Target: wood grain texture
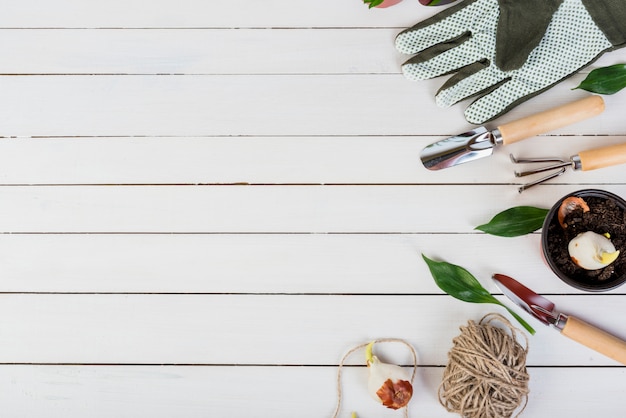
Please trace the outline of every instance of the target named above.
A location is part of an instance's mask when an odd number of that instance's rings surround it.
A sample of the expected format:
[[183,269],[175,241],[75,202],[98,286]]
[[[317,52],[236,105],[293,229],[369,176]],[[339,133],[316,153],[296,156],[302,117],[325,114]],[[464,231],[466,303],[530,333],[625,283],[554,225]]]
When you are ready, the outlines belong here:
[[[6,186],[0,188],[0,231],[7,233],[143,233],[147,232],[170,233],[444,233],[473,232],[475,227],[489,219],[496,213],[515,205],[545,206],[541,193],[519,193],[515,187],[500,185],[482,185],[474,186],[452,185],[439,187],[394,185],[382,187],[376,186],[249,186],[241,185],[219,186]],[[551,202],[579,188],[571,185],[552,185],[542,190]],[[602,188],[619,195],[626,194],[626,185],[607,185]],[[459,194],[471,189],[471,195],[459,205]],[[429,202],[438,202],[438,211],[428,211]]]
[[[445,295],[435,284],[420,254],[466,267],[498,299],[505,300],[489,278],[495,272],[511,275],[554,301],[559,308],[623,338],[624,288],[601,294],[587,294],[565,285],[550,272],[540,257],[539,232],[513,239],[488,236],[473,229],[500,211],[520,204],[547,208],[566,193],[583,188],[601,188],[626,196],[624,165],[567,175],[519,195],[509,155],[568,157],[586,149],[626,142],[625,95],[606,96],[606,112],[595,118],[496,150],[491,158],[438,172],[427,171],[418,160],[421,149],[434,142],[473,128],[462,116],[465,102],[444,110],[436,106],[433,97],[445,78],[412,83],[402,76],[399,65],[408,58],[393,48],[395,34],[442,9],[407,0],[392,8],[368,10],[359,0],[339,2],[159,0],[61,1],[24,0],[6,4],[0,17],[0,270],[0,408],[8,417],[295,417],[331,416],[336,400],[336,372],[341,357],[353,346],[381,337],[404,338],[418,349],[421,361],[410,416],[449,417],[435,395],[452,342],[461,325],[503,308],[463,303]],[[525,316],[538,331],[530,340],[531,394],[524,416],[619,416],[626,406],[620,391],[626,368]],[[625,61],[626,50],[618,50],[488,125],[493,127],[588,95],[573,89],[591,68]],[[375,405],[364,390],[367,371],[359,354],[350,358],[344,372],[344,417],[354,410],[362,417],[399,415]],[[380,346],[380,357],[405,365],[411,361],[406,351]]]
[[10,28],[100,28],[104,27],[123,28],[177,28],[181,27],[214,28],[280,28],[289,29],[301,27],[335,27],[350,28],[373,27],[405,27],[437,12],[436,8],[425,8],[413,1],[406,1],[402,4],[385,10],[380,9],[368,10],[367,6],[358,1],[344,2],[338,3],[332,0],[324,0],[313,3],[298,3],[288,0],[272,0],[261,3],[238,0],[224,2],[217,0],[186,0],[182,1],[164,0],[155,0],[148,5],[140,0],[127,1],[115,0],[105,3],[92,0],[85,2],[73,0],[62,0],[51,3],[44,0],[29,0],[22,2],[15,2],[8,7],[0,22],[0,26]]
[[[540,259],[540,238],[538,234],[512,239],[507,239],[476,233],[432,234],[181,234],[164,233],[156,234],[0,234],[0,260],[4,292],[97,293],[155,293],[350,294],[441,294],[420,254],[465,266],[492,292],[499,292],[489,279],[495,272],[513,275],[540,293],[568,293],[574,290],[553,277],[547,266]],[[450,251],[450,241],[455,241],[454,251]],[[476,246],[482,250],[476,255]],[[618,289],[611,293],[624,293]]]
[[[247,415],[259,416],[266,412],[275,416],[287,416],[297,409],[305,416],[330,416],[335,408],[336,372],[335,367],[264,367],[122,366],[0,366],[0,389],[16,401],[6,412],[15,417],[29,417],[45,409],[49,415],[58,416],[74,413],[78,416],[108,417],[112,415],[131,418],[138,415],[164,418],[183,413],[186,417],[227,416],[238,415],[240,410],[246,410]],[[553,416],[618,415],[625,405],[620,396],[620,388],[611,382],[624,379],[624,368],[530,368],[531,377],[529,401],[524,414],[528,416],[540,416],[547,413]],[[365,417],[396,417],[398,412],[378,407],[369,396],[363,382],[367,373],[364,367],[354,368],[344,368],[342,384],[344,395],[342,416],[348,416],[352,410]],[[436,400],[435,388],[441,378],[442,368],[419,368],[416,381],[415,396],[410,406],[412,415],[424,414],[435,418],[452,416],[443,409]],[[316,397],[313,403],[309,392],[302,390],[304,384],[316,388]],[[566,402],[573,396],[584,399],[586,402]],[[267,382],[277,382],[278,387]]]
[[[462,118],[462,106],[444,110],[434,106],[432,96],[439,83],[411,83],[399,74],[367,75],[209,75],[128,76],[112,75],[99,77],[68,75],[16,76],[0,77],[0,90],[14,99],[0,104],[3,135],[10,137],[75,136],[275,136],[396,135],[436,135],[447,136],[464,132],[471,128]],[[607,103],[608,110],[598,117],[556,130],[553,134],[625,135],[626,129],[616,117],[623,99],[615,98],[613,105]],[[507,118],[519,117],[522,112],[527,114],[554,107],[535,98],[533,107],[529,104],[509,114]],[[554,95],[561,93],[560,104],[582,97],[584,93],[572,92],[564,85],[555,88]],[[393,99],[383,105],[379,98],[388,95]]]
[[[408,340],[418,350],[421,364],[445,366],[452,340],[469,319],[478,320],[489,312],[505,313],[503,308],[487,304],[468,304],[444,295],[244,295],[210,294],[206,295],[130,294],[17,294],[2,296],[1,317],[4,338],[15,343],[0,347],[0,354],[6,363],[99,364],[195,364],[337,365],[337,353],[387,334]],[[614,366],[619,364],[535,321],[533,325],[538,332],[530,340],[529,365],[592,366]],[[621,318],[611,318],[610,313],[620,308],[620,297],[574,295],[556,296],[549,296],[564,311],[575,309],[578,316],[590,320],[601,318],[603,329],[625,339]],[[401,364],[409,364],[408,352],[397,358]],[[350,364],[363,364],[357,358]],[[433,280],[423,276],[421,280]]]
[[[253,29],[180,29],[144,29],[138,30],[100,29],[41,29],[36,31],[0,29],[0,34],[6,41],[0,47],[0,55],[12,56],[13,59],[0,62],[0,72],[10,74],[163,74],[362,74],[383,73],[400,74],[396,61],[402,58],[391,46],[398,29],[387,28],[365,28],[350,30],[343,28],[294,28],[289,30]],[[17,49],[23,53],[14,54]],[[322,54],[326,59],[320,60]]]
[[[0,181],[1,185],[183,185],[251,184],[256,185],[385,185],[396,184],[419,185],[468,184],[520,184],[536,177],[516,178],[513,172],[546,165],[513,165],[509,158],[510,152],[518,157],[557,157],[566,159],[586,149],[623,144],[624,136],[547,136],[535,138],[495,150],[492,156],[446,170],[429,171],[421,163],[419,155],[422,149],[431,143],[440,140],[441,136],[409,136],[269,137],[172,137],[24,138],[0,141],[0,165],[3,169]],[[549,183],[554,184],[599,185],[605,183],[621,183],[624,166],[615,166],[583,173],[569,171],[563,176]],[[21,158],[28,154],[27,165]],[[546,198],[548,204],[553,198]]]
[[[58,416],[74,413],[79,416],[107,417],[113,415],[121,417],[148,416],[165,418],[184,413],[186,417],[225,416],[238,415],[240,410],[246,410],[247,415],[259,416],[266,412],[276,416],[287,416],[297,409],[306,416],[331,416],[335,407],[336,385],[336,371],[334,367],[258,367],[242,366],[234,367],[154,366],[0,366],[0,389],[16,401],[6,412],[15,417],[29,417],[44,409],[49,415]],[[596,413],[615,417],[625,405],[620,396],[620,388],[610,383],[624,379],[624,368],[531,368],[530,394],[525,416],[539,416],[547,413],[553,416],[584,416]],[[367,371],[362,367],[344,369],[342,382],[344,397],[342,416],[348,416],[352,410],[365,417],[396,417],[398,412],[378,407],[368,395],[364,382]],[[452,416],[443,409],[436,400],[435,388],[441,378],[442,368],[419,368],[415,386],[415,397],[410,406],[412,415],[424,414],[435,418]],[[316,397],[313,403],[309,392],[302,390],[304,384],[316,388]],[[567,402],[573,396],[585,399],[585,403]],[[277,382],[278,387],[267,382]]]

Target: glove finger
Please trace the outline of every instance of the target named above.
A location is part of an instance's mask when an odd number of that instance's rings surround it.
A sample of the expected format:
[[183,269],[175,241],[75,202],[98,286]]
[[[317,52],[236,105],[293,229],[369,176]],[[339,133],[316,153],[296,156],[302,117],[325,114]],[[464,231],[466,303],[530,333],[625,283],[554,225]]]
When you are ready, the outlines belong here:
[[435,97],[437,105],[441,107],[448,107],[462,100],[487,92],[496,87],[501,83],[507,80],[507,75],[493,67],[488,62],[482,61],[471,65],[462,69],[445,83],[440,89]]
[[[504,72],[496,71],[504,76],[503,80],[495,83],[482,91],[478,91],[475,95],[482,95],[465,109],[465,117],[469,122],[479,124],[497,118],[523,102],[552,87],[563,80],[575,74],[595,59],[602,52],[598,50],[583,54],[584,59],[562,60],[562,65],[555,63],[550,67],[540,60],[536,62],[529,62],[509,78]],[[467,89],[462,93],[456,93],[462,95],[471,90]],[[475,90],[480,90],[476,85]]]
[[470,104],[465,111],[465,117],[471,123],[480,124],[496,118],[509,111],[509,110],[548,88],[553,86],[556,82],[542,88],[541,90],[536,90],[527,84],[516,80],[508,80]]
[[497,0],[472,0],[459,3],[443,11],[432,17],[421,22],[412,27],[401,32],[397,36],[395,42],[396,49],[400,52],[406,54],[414,54],[438,44],[445,43],[454,46],[454,41],[470,31],[478,17],[494,11],[498,11],[498,5]]
[[442,52],[440,47],[436,46],[428,49],[417,55],[403,64],[402,69],[403,74],[410,80],[422,80],[432,78],[453,72],[481,60],[485,59],[482,51],[478,48],[475,39],[469,39],[459,45],[451,49],[446,49]]

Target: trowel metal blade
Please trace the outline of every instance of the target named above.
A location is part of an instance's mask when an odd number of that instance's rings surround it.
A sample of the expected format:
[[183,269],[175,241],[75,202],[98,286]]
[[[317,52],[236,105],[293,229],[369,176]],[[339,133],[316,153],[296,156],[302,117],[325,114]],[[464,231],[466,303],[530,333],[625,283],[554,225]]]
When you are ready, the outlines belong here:
[[430,170],[438,170],[454,166],[492,155],[495,146],[491,132],[484,127],[480,127],[470,131],[438,141],[424,148],[420,155],[421,160],[424,166]]

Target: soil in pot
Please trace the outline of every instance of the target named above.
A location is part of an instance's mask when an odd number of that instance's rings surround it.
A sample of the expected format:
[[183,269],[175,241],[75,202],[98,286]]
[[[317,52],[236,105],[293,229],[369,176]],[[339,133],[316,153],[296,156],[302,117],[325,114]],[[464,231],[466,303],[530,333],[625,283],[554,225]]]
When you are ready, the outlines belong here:
[[[564,221],[567,227],[563,228],[555,215],[548,226],[547,255],[552,261],[556,268],[573,280],[588,286],[600,285],[601,286],[626,274],[626,211],[613,200],[605,198],[592,196],[584,196],[583,198],[590,210],[585,213],[580,206],[565,216]],[[579,234],[587,231],[591,231],[601,234],[608,233],[615,248],[620,251],[619,258],[606,267],[598,270],[586,270],[576,265],[571,259],[568,249],[569,241]]]

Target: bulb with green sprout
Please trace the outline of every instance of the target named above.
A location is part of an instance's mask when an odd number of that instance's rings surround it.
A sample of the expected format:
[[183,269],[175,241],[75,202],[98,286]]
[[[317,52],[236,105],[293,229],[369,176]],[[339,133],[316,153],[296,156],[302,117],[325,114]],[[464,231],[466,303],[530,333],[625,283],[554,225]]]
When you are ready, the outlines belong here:
[[587,231],[579,234],[569,242],[568,249],[571,258],[574,263],[580,267],[587,270],[595,270],[604,268],[614,262],[618,257],[620,253],[615,247],[607,235],[602,235],[591,231]]
[[397,365],[385,363],[381,362],[372,352],[373,342],[366,347],[366,359],[369,370],[368,386],[368,390],[371,396],[388,408],[396,410],[406,406],[412,397],[413,389],[409,373],[403,368]]

